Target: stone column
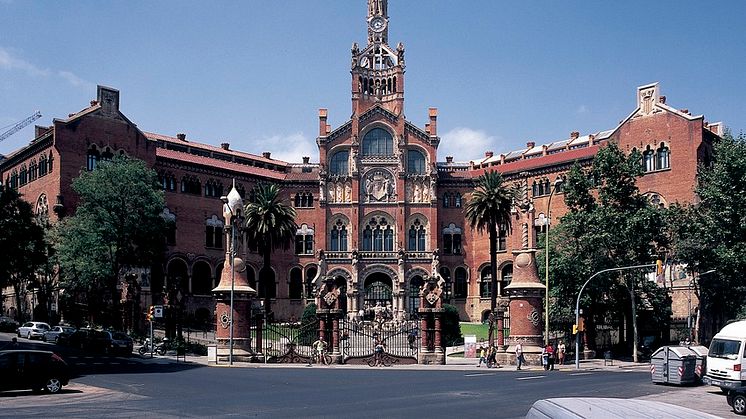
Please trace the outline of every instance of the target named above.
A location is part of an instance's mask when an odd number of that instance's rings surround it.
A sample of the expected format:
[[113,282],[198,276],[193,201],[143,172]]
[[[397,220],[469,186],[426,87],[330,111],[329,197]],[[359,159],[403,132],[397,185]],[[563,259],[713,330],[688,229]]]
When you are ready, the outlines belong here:
[[420,352],[427,352],[429,345],[428,327],[427,316],[422,314],[420,321],[420,327],[421,339]]
[[540,355],[543,345],[542,314],[545,287],[539,279],[535,256],[536,249],[525,249],[512,252],[515,256],[514,263],[513,281],[504,289],[509,296],[510,327],[511,331],[507,351],[513,359],[509,362],[514,362],[515,344],[521,342],[524,356],[529,364],[540,364]]
[[334,316],[332,323],[332,350],[333,354],[339,354],[340,352],[339,346],[340,338],[339,340],[340,335],[339,328],[339,316]]
[[442,324],[441,319],[442,313],[434,313],[435,342],[434,341],[435,347],[435,352],[443,352],[442,345]]

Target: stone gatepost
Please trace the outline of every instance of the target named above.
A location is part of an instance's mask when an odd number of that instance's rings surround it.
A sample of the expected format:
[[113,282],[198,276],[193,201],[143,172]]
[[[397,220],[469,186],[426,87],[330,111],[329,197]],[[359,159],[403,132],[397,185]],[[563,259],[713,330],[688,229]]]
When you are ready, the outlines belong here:
[[332,358],[332,362],[341,364],[343,355],[340,350],[340,339],[339,320],[344,314],[340,306],[340,290],[335,284],[334,278],[330,276],[324,276],[316,297],[316,301],[317,309],[316,314],[319,320],[319,339],[326,341]]
[[445,352],[443,348],[442,333],[442,317],[444,310],[442,307],[442,289],[440,285],[439,277],[431,276],[423,286],[420,292],[420,306],[418,311],[420,316],[420,330],[421,338],[418,359],[418,364],[436,364],[445,365]]
[[521,342],[524,356],[529,364],[541,364],[540,356],[543,344],[542,315],[542,309],[545,287],[539,279],[535,256],[536,249],[525,249],[513,252],[515,257],[514,262],[513,280],[505,289],[509,297],[510,329],[510,335],[507,340],[508,346],[507,352],[513,358],[505,360],[509,363],[515,363],[515,344]]
[[[228,196],[220,198],[224,201],[223,212],[225,220],[226,244],[226,251],[224,265],[218,286],[212,290],[216,300],[216,323],[217,362],[228,362],[231,357],[231,330],[232,332],[232,360],[249,362],[254,359],[256,355],[251,346],[251,330],[250,325],[252,297],[256,295],[256,291],[249,285],[246,275],[246,267],[244,261],[237,257],[237,243],[242,230],[240,226],[243,203],[239,194],[234,185]],[[231,293],[233,302],[231,308]]]

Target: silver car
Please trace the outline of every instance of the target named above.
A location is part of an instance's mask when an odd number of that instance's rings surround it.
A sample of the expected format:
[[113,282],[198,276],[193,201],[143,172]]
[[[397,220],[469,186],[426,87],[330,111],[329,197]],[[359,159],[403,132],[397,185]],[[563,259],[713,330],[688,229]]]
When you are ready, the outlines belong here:
[[46,332],[42,338],[43,341],[52,342],[57,343],[59,336],[64,333],[71,334],[76,330],[74,327],[64,326],[59,326],[59,325],[52,328]]
[[46,323],[40,322],[27,322],[18,328],[17,333],[17,337],[25,337],[28,339],[39,338],[43,338],[45,333],[52,328]]

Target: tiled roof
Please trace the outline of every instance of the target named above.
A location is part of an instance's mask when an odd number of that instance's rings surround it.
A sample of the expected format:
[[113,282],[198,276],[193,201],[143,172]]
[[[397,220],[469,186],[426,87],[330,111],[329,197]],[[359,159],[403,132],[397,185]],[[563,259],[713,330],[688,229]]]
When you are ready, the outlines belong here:
[[263,168],[255,167],[227,161],[171,150],[159,147],[155,149],[157,158],[171,159],[183,162],[218,168],[244,174],[257,176],[279,180],[285,179],[285,173]]
[[291,173],[286,173],[285,180],[292,181],[315,181],[319,179],[318,173],[311,172]]
[[192,140],[183,141],[178,139],[178,138],[156,133],[144,132],[147,138],[157,141],[164,141],[184,146],[201,148],[202,149],[251,159],[262,162],[268,163],[279,166],[287,166],[288,163],[280,160],[268,159],[262,156],[252,154],[234,150],[226,150],[221,147],[218,147],[207,144],[192,141]]
[[477,168],[469,172],[472,174],[480,174],[487,170],[496,170],[501,173],[517,173],[542,167],[551,166],[563,163],[571,162],[577,160],[583,160],[591,157],[595,155],[601,147],[600,143],[589,147],[574,149],[559,153],[552,154],[533,159],[524,159],[497,165]]

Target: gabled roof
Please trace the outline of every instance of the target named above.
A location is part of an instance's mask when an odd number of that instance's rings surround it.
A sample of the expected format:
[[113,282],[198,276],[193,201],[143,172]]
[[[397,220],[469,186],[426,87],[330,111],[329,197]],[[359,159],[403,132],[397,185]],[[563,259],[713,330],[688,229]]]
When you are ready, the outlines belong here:
[[158,147],[156,150],[156,157],[162,159],[167,159],[174,160],[178,162],[188,163],[205,166],[210,168],[219,167],[223,169],[247,175],[257,176],[279,180],[285,179],[286,174],[278,171],[246,165],[238,163],[202,156],[192,154]]
[[145,132],[145,136],[149,139],[156,141],[162,141],[183,146],[200,148],[201,149],[246,158],[283,167],[288,166],[288,163],[280,160],[277,160],[240,151],[228,149],[228,150],[218,147],[190,140],[186,141],[183,141],[175,137],[155,133]]

